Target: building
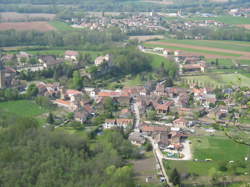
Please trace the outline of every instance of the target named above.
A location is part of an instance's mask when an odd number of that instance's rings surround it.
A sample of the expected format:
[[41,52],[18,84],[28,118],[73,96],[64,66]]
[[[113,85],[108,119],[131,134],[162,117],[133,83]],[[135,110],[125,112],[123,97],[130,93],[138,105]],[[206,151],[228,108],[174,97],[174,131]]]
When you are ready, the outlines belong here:
[[77,59],[79,55],[80,54],[76,51],[69,50],[65,52],[65,60],[76,61],[77,61]]
[[110,60],[110,55],[108,54],[104,56],[100,56],[95,59],[95,64],[96,66],[100,66],[102,64],[106,62],[109,62]]
[[121,119],[106,119],[104,125],[103,123],[103,128],[105,129],[109,129],[119,127],[124,127],[122,128],[126,129],[130,126],[128,125],[132,125],[133,124],[133,120],[131,119],[125,119],[119,118]]
[[128,138],[131,142],[133,144],[138,146],[143,145],[146,141],[144,137],[143,137],[141,133],[137,132],[132,132],[129,136],[129,138]]

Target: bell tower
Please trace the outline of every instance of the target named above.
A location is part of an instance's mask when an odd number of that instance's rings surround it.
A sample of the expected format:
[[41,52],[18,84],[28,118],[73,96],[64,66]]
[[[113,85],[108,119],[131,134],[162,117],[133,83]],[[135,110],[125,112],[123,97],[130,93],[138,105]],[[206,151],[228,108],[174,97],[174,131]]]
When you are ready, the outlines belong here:
[[0,57],[0,89],[1,89],[5,88],[6,84],[5,86],[5,69],[2,61]]

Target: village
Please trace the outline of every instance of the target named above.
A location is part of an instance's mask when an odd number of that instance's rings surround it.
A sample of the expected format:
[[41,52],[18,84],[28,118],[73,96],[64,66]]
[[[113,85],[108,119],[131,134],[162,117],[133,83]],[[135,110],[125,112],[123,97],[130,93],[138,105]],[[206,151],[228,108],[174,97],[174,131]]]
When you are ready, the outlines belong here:
[[[214,128],[215,124],[224,126],[233,125],[237,125],[238,119],[247,110],[248,106],[236,102],[231,95],[240,92],[249,100],[250,94],[249,90],[241,92],[240,88],[230,88],[218,89],[206,87],[200,87],[193,82],[189,82],[188,87],[180,87],[176,86],[170,87],[166,87],[166,80],[156,82],[149,82],[142,86],[125,87],[121,89],[111,90],[103,88],[89,87],[85,87],[80,90],[66,88],[58,82],[54,82],[48,83],[40,81],[34,82],[38,90],[37,95],[48,97],[51,103],[63,109],[67,113],[73,113],[72,119],[82,124],[91,124],[93,118],[96,118],[106,111],[110,112],[110,118],[103,119],[100,124],[103,130],[107,129],[120,128],[129,133],[129,140],[134,144],[139,146],[143,145],[147,141],[151,142],[155,150],[159,152],[157,156],[164,159],[183,160],[192,160],[191,143],[188,139],[189,136],[194,136],[197,130],[202,131],[211,136],[216,130]],[[63,60],[67,60],[73,63],[77,63],[79,53],[75,51],[66,51],[64,59],[51,56],[39,56],[36,64],[29,64],[23,62],[33,58],[29,53],[22,52],[14,57],[14,55],[6,55],[1,58],[3,62],[13,58],[17,59],[18,65],[14,68],[1,65],[1,88],[12,87],[16,88],[21,92],[27,91],[28,84],[16,79],[18,72],[24,71],[29,72],[40,71],[60,64]],[[148,51],[164,55],[167,59],[170,55],[179,66],[179,74],[192,73],[200,73],[205,72],[206,63],[200,56],[186,55],[179,51],[171,51],[161,48],[147,49],[139,45],[139,49],[144,52]],[[107,55],[96,57],[95,64],[96,68],[104,63],[109,62],[111,57],[108,53]]]

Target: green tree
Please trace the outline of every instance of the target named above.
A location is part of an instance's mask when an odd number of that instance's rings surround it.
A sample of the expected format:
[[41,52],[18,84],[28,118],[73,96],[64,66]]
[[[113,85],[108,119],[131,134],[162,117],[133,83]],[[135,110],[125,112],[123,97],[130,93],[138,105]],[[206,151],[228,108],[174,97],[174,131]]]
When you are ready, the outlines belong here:
[[39,91],[35,84],[31,84],[31,86],[30,84],[27,90],[26,93],[27,98],[32,98],[37,96]]
[[47,118],[47,122],[50,124],[54,124],[55,120],[54,122],[54,115],[51,113],[50,112]]
[[73,83],[72,87],[75,89],[80,90],[83,88],[83,80],[81,76],[79,71],[74,71],[73,74]]
[[176,168],[174,168],[174,169],[171,173],[170,178],[171,182],[175,185],[180,185],[181,184],[181,180],[180,175]]

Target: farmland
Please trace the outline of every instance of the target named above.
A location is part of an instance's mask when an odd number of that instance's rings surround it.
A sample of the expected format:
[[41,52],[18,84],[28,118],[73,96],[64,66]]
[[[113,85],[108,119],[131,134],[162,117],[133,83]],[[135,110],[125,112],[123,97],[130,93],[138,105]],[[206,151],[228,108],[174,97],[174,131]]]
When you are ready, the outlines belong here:
[[0,12],[1,21],[4,22],[8,22],[23,21],[27,21],[36,19],[37,20],[52,20],[54,19],[56,15],[54,14],[50,14],[34,13],[29,13],[31,14],[25,13],[9,12],[2,12],[1,14]]
[[45,110],[47,109],[42,108],[38,105],[31,101],[27,100],[18,100],[16,101],[1,102],[0,105],[0,110],[15,114],[22,117],[31,117],[38,116],[49,111]]
[[71,31],[75,29],[66,23],[58,21],[52,21],[48,23],[53,27],[57,29],[55,30],[62,31]]
[[250,42],[246,42],[228,41],[224,41],[206,40],[161,40],[168,43],[182,44],[195,46],[208,47],[213,48],[226,49],[236,51],[250,52]]
[[[212,54],[216,58],[234,57],[249,58],[250,54],[246,46],[241,46],[237,45],[230,47],[234,49],[226,49],[222,47],[226,44],[222,44],[218,45],[222,48],[216,47],[207,47],[206,44],[208,44],[211,46],[213,46],[217,44],[208,42],[199,43],[197,42],[201,46],[196,45],[196,42],[192,44],[187,44],[177,43],[181,41],[175,40],[173,41],[175,42],[157,41],[153,41],[147,42],[146,41],[145,46],[150,47],[161,47],[176,50],[180,50],[185,51],[190,53],[194,53],[202,55],[208,58],[212,58]],[[188,41],[183,41],[186,42],[190,42]]]
[[241,74],[219,74],[210,73],[209,75],[191,76],[187,76],[182,78],[189,83],[194,82],[201,86],[210,85],[208,86],[217,87],[223,87],[233,85],[249,86],[250,78]]
[[0,23],[0,30],[10,30],[10,29],[26,31],[24,30],[34,30],[44,32],[55,30],[56,29],[47,22],[6,22],[4,23]]

